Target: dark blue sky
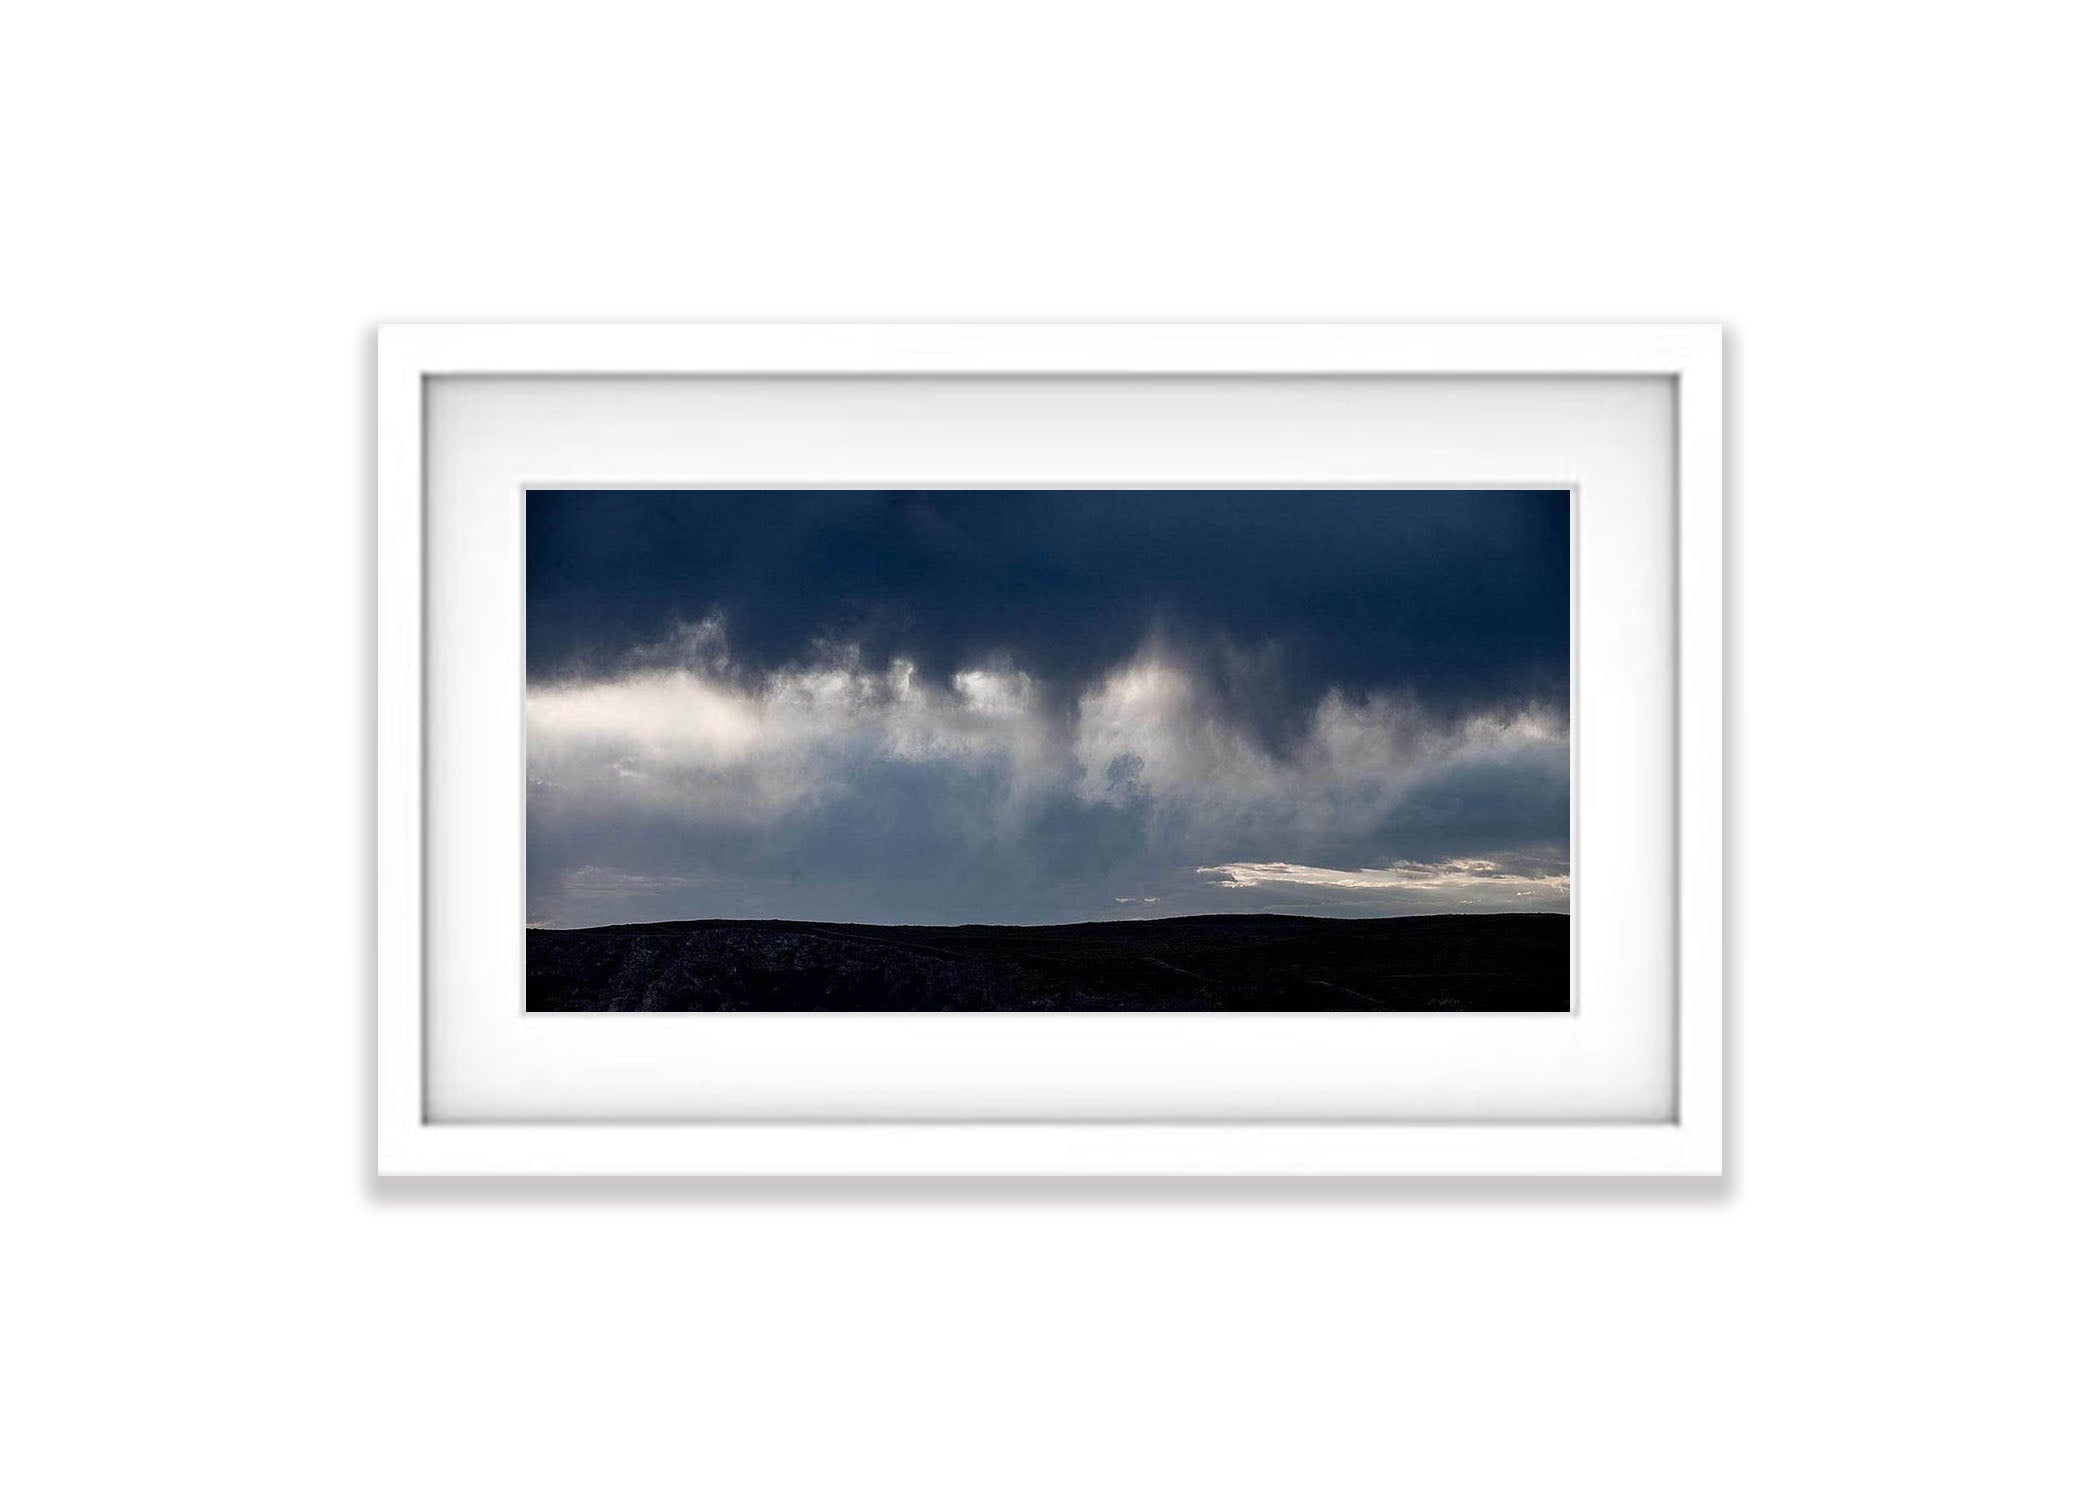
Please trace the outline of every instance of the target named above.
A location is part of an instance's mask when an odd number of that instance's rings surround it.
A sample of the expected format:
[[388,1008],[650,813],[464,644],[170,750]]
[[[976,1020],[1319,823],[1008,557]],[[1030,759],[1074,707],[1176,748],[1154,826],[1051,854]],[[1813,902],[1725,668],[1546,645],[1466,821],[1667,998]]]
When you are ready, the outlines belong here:
[[559,926],[706,914],[882,921],[1045,921],[1242,909],[1357,913],[1566,905],[1570,505],[1566,493],[1314,491],[837,491],[533,492],[527,506],[530,917]]

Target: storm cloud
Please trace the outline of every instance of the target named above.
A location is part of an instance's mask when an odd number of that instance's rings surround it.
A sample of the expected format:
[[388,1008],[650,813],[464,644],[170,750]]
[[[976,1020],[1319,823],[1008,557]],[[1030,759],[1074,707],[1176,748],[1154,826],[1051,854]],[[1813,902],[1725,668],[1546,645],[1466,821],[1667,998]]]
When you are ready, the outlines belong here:
[[687,492],[534,492],[528,499],[528,919],[558,927],[714,915],[901,922],[1046,922],[1234,910],[1386,915],[1412,911],[1566,909],[1568,896],[1568,498],[1564,492]]

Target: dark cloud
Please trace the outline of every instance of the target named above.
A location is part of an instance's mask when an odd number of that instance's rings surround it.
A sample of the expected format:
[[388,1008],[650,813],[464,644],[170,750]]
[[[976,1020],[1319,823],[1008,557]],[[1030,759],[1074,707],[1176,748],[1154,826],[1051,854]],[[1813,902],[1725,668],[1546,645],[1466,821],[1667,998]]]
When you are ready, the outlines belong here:
[[1249,910],[1358,914],[1567,905],[1568,502],[1565,494],[1312,492],[534,493],[528,503],[529,915],[558,926],[710,915],[928,922],[1027,922]]
[[758,672],[807,660],[816,642],[853,643],[872,663],[907,657],[935,678],[1001,656],[1063,696],[1100,677],[1148,640],[1168,648],[1229,716],[1279,744],[1330,688],[1362,692],[1403,683],[1426,709],[1456,713],[1514,700],[1565,703],[1568,682],[1569,508],[1565,491],[1389,492],[1319,491],[845,491],[533,492],[527,516],[528,668],[534,682],[615,671],[633,649],[710,615],[722,621],[740,667]]

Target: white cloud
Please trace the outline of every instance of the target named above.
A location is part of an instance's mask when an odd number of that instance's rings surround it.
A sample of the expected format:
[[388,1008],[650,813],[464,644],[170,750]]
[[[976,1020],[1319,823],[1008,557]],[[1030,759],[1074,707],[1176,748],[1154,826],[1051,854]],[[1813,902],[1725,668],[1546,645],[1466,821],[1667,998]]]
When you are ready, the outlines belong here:
[[958,674],[946,684],[927,683],[908,660],[868,672],[847,652],[831,662],[775,672],[755,682],[740,682],[719,663],[640,667],[614,679],[552,684],[528,690],[526,713],[529,776],[538,787],[649,805],[657,810],[733,822],[765,821],[794,806],[851,792],[842,771],[871,757],[907,762],[982,762],[1027,780],[1043,776],[1056,753],[1035,685],[1025,673],[991,666]]
[[[537,684],[526,694],[527,760],[536,817],[559,815],[565,830],[610,827],[676,831],[707,861],[728,835],[761,842],[788,869],[820,882],[834,863],[822,829],[851,821],[856,859],[882,821],[870,787],[910,784],[951,814],[948,845],[920,844],[920,861],[966,860],[979,870],[1027,868],[1045,819],[1094,820],[1088,846],[1105,848],[1090,901],[1118,904],[1182,910],[1208,892],[1414,910],[1492,900],[1507,906],[1567,900],[1568,877],[1554,869],[1477,857],[1349,869],[1305,862],[1218,860],[1244,851],[1315,857],[1494,852],[1441,833],[1432,846],[1395,850],[1382,832],[1418,793],[1450,799],[1453,773],[1507,768],[1518,781],[1565,775],[1567,727],[1557,714],[1536,710],[1455,718],[1429,713],[1402,695],[1329,693],[1287,743],[1265,738],[1227,712],[1206,683],[1160,650],[1146,649],[1061,702],[1011,661],[985,660],[938,680],[903,658],[872,667],[847,647],[768,674],[738,673],[718,623],[687,627],[611,678]],[[597,866],[630,864],[634,850],[569,841],[578,895],[612,895],[618,882]],[[727,853],[710,866],[715,880],[734,877]],[[1107,897],[1108,880],[1141,894]],[[900,803],[891,816],[911,821],[916,811]]]
[[1013,779],[1017,793],[1045,780],[1070,785],[1085,800],[1125,805],[1141,800],[1165,804],[1180,815],[1234,818],[1263,807],[1309,829],[1345,825],[1388,807],[1411,783],[1452,766],[1565,745],[1565,728],[1541,712],[1440,722],[1391,695],[1351,701],[1334,692],[1319,704],[1304,738],[1278,753],[1216,710],[1190,676],[1156,657],[1135,659],[1081,693],[1075,723],[1051,714],[1038,684],[1013,667],[986,664],[931,683],[906,659],[872,672],[847,653],[828,663],[781,670],[749,684],[705,665],[641,667],[615,679],[536,686],[527,698],[528,758],[537,781],[622,788],[623,794],[767,814],[808,797],[844,792],[825,773],[849,753],[911,762],[966,761],[991,765]]
[[1556,718],[1536,710],[1442,721],[1397,695],[1352,699],[1332,691],[1318,704],[1305,735],[1282,750],[1273,749],[1216,709],[1189,676],[1157,658],[1140,658],[1117,670],[1082,696],[1072,749],[1081,769],[1078,794],[1089,801],[1145,808],[1153,819],[1182,827],[1304,840],[1344,837],[1378,826],[1422,781],[1463,766],[1501,762],[1542,753],[1565,756],[1566,730]]
[[1197,874],[1219,876],[1218,885],[1229,890],[1280,886],[1312,886],[1354,891],[1434,892],[1458,895],[1488,894],[1500,901],[1562,901],[1569,895],[1570,877],[1564,873],[1508,869],[1494,859],[1457,858],[1434,862],[1403,861],[1381,868],[1339,870],[1282,862],[1235,862],[1198,868]]

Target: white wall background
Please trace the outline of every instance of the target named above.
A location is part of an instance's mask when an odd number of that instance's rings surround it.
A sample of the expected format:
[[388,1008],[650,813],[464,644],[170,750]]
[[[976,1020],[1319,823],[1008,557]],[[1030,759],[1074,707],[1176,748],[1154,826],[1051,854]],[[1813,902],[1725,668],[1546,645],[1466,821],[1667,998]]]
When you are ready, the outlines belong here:
[[[2092,1493],[2094,969],[2092,765],[2095,351],[2092,44],[2072,7],[1193,4],[636,6],[461,5],[48,7],[13,18],[4,49],[6,522],[0,543],[8,869],[0,1488],[47,1495],[1666,1495]],[[1734,330],[1736,1167],[1721,1190],[1630,1185],[376,1188],[367,1176],[369,327],[380,320],[729,318],[1721,318]]]

